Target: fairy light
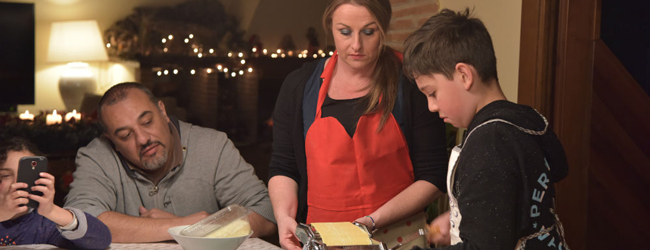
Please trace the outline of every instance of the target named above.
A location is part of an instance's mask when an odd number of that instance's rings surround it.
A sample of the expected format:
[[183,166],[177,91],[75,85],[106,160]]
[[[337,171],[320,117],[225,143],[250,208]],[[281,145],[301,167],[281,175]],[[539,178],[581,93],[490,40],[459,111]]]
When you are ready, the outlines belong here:
[[162,74],[161,70],[160,72],[159,70],[157,73],[158,76],[161,76]]
[[191,75],[193,75],[197,72],[193,69],[191,69],[190,72]]
[[327,55],[325,53],[321,53],[321,57],[325,57]]
[[273,58],[277,58],[277,54],[276,53],[272,53],[271,56]]
[[333,51],[329,51],[329,55],[332,56],[333,56],[334,52]]
[[202,53],[198,53],[197,57],[198,55],[198,58],[202,58],[203,56],[203,54]]
[[198,51],[198,48],[194,48],[193,51],[194,53],[198,53],[199,49]]
[[213,73],[212,72],[212,69],[210,68],[209,68],[205,71],[209,74]]
[[257,48],[255,47],[253,47],[252,50],[253,53],[256,53],[257,52]]
[[234,72],[232,72],[231,75],[232,77],[236,77],[237,74]]
[[280,54],[282,50],[281,49],[277,49],[277,53]]
[[241,59],[240,63],[243,65],[247,62],[246,61],[245,59]]
[[162,38],[162,43],[166,43],[167,41],[167,39],[166,38]]
[[250,73],[254,72],[253,71],[253,68],[251,67],[250,67],[246,70]]
[[319,56],[317,54],[313,54],[313,58],[317,58]]
[[268,52],[267,49],[263,49],[263,54],[266,55],[267,55]]
[[212,48],[210,48],[209,51],[210,54],[214,53],[214,49]]
[[281,58],[285,58],[286,54],[285,56],[285,53],[282,53],[281,56]]
[[164,48],[163,50],[166,54],[168,52],[168,48]]
[[230,57],[232,57],[233,53],[232,52],[228,52],[227,56]]
[[239,58],[243,57],[243,52],[239,52],[238,55],[238,57],[241,57]]
[[243,75],[244,73],[244,71],[243,70],[239,70],[239,75]]
[[321,50],[320,48],[318,51],[318,54],[322,54],[323,52],[322,48]]
[[189,39],[193,39],[194,35],[192,34],[190,34],[188,35]]
[[173,70],[173,74],[176,74],[174,75],[178,74],[179,70],[178,72],[178,69],[175,69]]
[[163,74],[166,75],[168,75],[169,71],[168,70],[164,70]]
[[293,51],[288,51],[287,54],[288,56],[292,57],[293,55]]
[[187,43],[185,44],[189,43],[189,38],[185,38],[184,41],[184,43]]
[[169,34],[171,35],[168,35],[168,39],[171,40],[173,40],[173,35]]
[[106,45],[107,48],[110,48],[111,46],[110,42],[109,44],[108,42]]
[[219,64],[218,63],[217,68],[220,72],[223,71],[223,66]]
[[226,73],[228,73],[229,69],[228,71],[228,68],[223,68],[223,72]]

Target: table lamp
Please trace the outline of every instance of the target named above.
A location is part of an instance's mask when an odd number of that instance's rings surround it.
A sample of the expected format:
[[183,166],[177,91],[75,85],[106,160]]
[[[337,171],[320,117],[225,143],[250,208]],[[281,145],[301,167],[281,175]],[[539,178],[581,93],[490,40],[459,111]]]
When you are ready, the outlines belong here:
[[67,110],[79,109],[85,93],[94,93],[96,86],[95,79],[86,61],[107,61],[108,58],[97,22],[94,20],[79,21],[53,22],[51,28],[47,60],[49,62],[67,62],[68,64],[65,71],[61,75],[59,82],[59,91]]

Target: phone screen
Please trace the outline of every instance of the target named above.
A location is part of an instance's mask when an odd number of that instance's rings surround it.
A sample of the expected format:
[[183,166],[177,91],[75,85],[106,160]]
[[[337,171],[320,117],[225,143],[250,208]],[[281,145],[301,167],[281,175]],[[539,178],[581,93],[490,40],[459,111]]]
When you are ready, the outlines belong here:
[[[17,182],[22,182],[28,185],[27,189],[23,189],[31,194],[38,195],[42,195],[42,193],[33,191],[30,189],[35,185],[35,181],[41,178],[39,174],[42,172],[47,172],[47,158],[43,156],[30,156],[26,157],[22,157],[19,162],[19,165],[17,178]],[[38,208],[38,202],[30,199],[27,206],[31,208]]]

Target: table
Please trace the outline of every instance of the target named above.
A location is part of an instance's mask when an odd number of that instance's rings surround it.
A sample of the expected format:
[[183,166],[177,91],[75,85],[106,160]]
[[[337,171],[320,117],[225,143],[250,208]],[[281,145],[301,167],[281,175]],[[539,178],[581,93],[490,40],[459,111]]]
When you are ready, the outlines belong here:
[[[175,242],[170,242],[168,243],[112,243],[108,249],[109,250],[184,250],[181,246]],[[282,249],[277,246],[265,241],[258,238],[249,238],[236,250],[278,250]],[[62,249],[51,245],[41,244],[37,244],[35,245],[30,245],[12,246],[2,247],[2,250],[17,249],[51,250]]]

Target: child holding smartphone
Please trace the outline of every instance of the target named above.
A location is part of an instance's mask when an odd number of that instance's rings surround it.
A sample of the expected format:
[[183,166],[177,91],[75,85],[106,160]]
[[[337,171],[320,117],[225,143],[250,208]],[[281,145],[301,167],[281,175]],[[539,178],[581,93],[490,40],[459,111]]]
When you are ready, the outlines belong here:
[[[31,244],[49,244],[68,249],[106,249],[110,244],[112,239],[109,229],[100,221],[94,217],[80,210],[73,208],[62,208],[53,204],[55,179],[50,173],[40,172],[40,178],[34,184],[32,191],[42,192],[42,196],[35,195],[19,189],[27,188],[27,183],[16,183],[19,161],[22,157],[33,156],[40,154],[37,148],[27,140],[17,137],[6,139],[0,139],[0,246]],[[30,209],[26,205],[30,199],[39,203],[38,209]]]

